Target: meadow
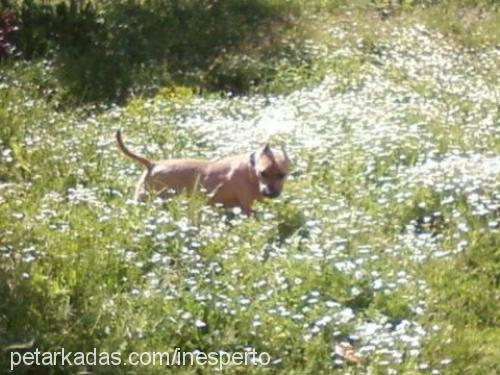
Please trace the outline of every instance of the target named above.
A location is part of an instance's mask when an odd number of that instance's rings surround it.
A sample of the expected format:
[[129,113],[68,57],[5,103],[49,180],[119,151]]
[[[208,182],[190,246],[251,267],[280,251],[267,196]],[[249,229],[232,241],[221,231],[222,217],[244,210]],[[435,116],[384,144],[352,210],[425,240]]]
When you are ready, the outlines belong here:
[[[340,1],[286,2],[263,0],[245,1],[243,10],[230,1],[186,23],[186,34],[168,43],[168,57],[157,51],[164,38],[147,39],[158,31],[153,21],[140,27],[161,2],[145,2],[125,36],[105,28],[106,22],[128,16],[130,8],[112,8],[113,1],[75,11],[83,25],[94,24],[93,14],[101,14],[94,37],[102,43],[88,58],[64,44],[76,42],[50,38],[28,22],[16,43],[23,54],[0,60],[0,366],[2,373],[33,373],[326,374],[496,374],[500,372],[500,33],[500,13],[495,1]],[[257,204],[255,217],[206,205],[202,194],[141,203],[130,200],[140,168],[118,152],[113,134],[120,127],[129,146],[153,158],[195,157],[214,158],[253,150],[266,141],[285,147],[294,164],[282,197]],[[36,350],[88,352],[167,352],[176,350],[233,353],[253,350],[270,353],[270,365],[227,366],[222,372],[211,366],[20,366],[9,372],[11,354]],[[177,1],[178,13],[156,15],[178,21],[201,10]],[[363,361],[355,365],[338,351],[347,342]],[[212,16],[238,14],[218,29]],[[206,25],[205,40],[198,41],[196,29]],[[142,52],[125,44],[132,37]],[[198,51],[190,61],[183,56]]]

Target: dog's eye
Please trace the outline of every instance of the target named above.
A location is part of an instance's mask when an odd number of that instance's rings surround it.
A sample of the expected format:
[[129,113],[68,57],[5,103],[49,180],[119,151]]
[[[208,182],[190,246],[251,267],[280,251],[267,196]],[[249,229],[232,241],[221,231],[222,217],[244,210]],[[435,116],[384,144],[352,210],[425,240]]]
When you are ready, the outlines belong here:
[[286,174],[284,173],[280,173],[277,175],[278,179],[284,179],[286,176]]
[[270,177],[269,176],[269,173],[266,172],[264,171],[260,173],[261,175],[261,177],[266,178]]

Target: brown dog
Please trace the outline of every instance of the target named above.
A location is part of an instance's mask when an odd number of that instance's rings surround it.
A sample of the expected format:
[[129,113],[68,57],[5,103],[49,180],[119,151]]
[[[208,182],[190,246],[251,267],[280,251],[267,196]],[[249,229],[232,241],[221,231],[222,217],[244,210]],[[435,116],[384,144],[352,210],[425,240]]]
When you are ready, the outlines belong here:
[[209,194],[211,203],[219,203],[226,207],[240,207],[245,215],[249,215],[253,212],[251,207],[254,201],[266,197],[273,198],[279,196],[288,173],[289,162],[285,152],[273,149],[268,145],[250,154],[233,156],[217,161],[211,161],[191,159],[177,159],[157,161],[152,161],[127,149],[123,142],[120,130],[117,130],[116,137],[119,149],[127,156],[141,163],[146,169],[138,181],[135,192],[134,199],[141,200],[146,196],[148,191],[153,192],[159,197],[164,197],[187,190],[189,192],[198,186]]

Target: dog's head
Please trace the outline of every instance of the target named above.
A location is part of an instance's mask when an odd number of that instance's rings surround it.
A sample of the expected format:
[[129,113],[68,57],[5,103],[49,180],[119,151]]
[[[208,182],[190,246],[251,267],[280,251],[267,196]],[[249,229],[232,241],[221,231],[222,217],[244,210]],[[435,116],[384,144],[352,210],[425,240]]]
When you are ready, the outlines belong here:
[[273,149],[268,144],[263,147],[251,155],[250,162],[255,171],[259,186],[259,191],[264,197],[274,198],[279,196],[283,188],[284,183],[288,174],[289,166],[289,159],[284,151]]

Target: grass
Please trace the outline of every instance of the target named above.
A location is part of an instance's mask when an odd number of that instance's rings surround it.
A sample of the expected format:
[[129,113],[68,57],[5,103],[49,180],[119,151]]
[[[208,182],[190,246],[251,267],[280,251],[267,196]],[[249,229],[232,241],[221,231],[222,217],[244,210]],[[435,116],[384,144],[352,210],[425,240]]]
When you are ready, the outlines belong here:
[[[314,9],[298,1],[288,8],[280,2],[264,1],[244,4],[275,12],[256,26],[260,37],[242,32],[254,22],[251,17],[227,20],[240,33],[226,54],[214,54],[213,42],[222,30],[204,34],[206,40],[193,40],[200,21],[210,25],[213,19],[192,20],[186,31],[186,51],[199,46],[201,66],[180,58],[185,77],[174,77],[172,67],[159,62],[143,64],[133,50],[126,53],[131,81],[117,83],[122,73],[106,60],[96,65],[86,60],[64,67],[78,70],[76,76],[61,77],[61,55],[45,55],[58,40],[45,39],[28,61],[0,61],[0,366],[7,373],[11,353],[64,350],[76,352],[121,352],[124,359],[132,352],[186,350],[238,352],[253,348],[272,357],[270,366],[226,367],[225,374],[321,373],[326,374],[402,373],[495,374],[500,370],[497,352],[500,344],[498,270],[500,266],[498,172],[498,74],[493,57],[499,34],[493,26],[499,10],[490,2],[399,2],[390,6],[383,1],[314,2]],[[248,152],[266,138],[285,144],[295,164],[282,199],[258,204],[255,219],[205,205],[202,195],[138,204],[129,202],[139,169],[116,151],[112,132],[122,127],[128,145],[152,158],[220,156],[235,152]],[[19,366],[13,373],[131,373],[130,366]],[[108,86],[85,87],[79,72],[86,66],[111,79]],[[335,346],[348,341],[364,359],[358,368],[335,354]],[[126,4],[101,2],[107,17],[125,17]],[[210,367],[176,367],[172,372],[188,374],[216,372]],[[136,372],[164,373],[164,366],[136,367]],[[82,22],[93,22],[93,7],[81,11]],[[159,40],[144,40],[147,56]],[[117,98],[105,90],[124,85]],[[104,45],[125,40],[109,34]],[[134,24],[127,35],[141,39]],[[118,53],[128,46],[118,43],[111,51]],[[225,9],[241,14],[233,1]],[[284,128],[274,134],[270,126],[285,124]],[[169,52],[181,48],[170,40]],[[195,8],[176,9],[191,14]]]
[[444,304],[431,304],[430,322],[446,322],[438,337],[448,336],[450,340],[437,342],[433,339],[427,347],[428,357],[437,362],[437,358],[447,355],[455,361],[455,367],[469,373],[484,373],[493,374],[499,371],[499,365],[494,348],[500,344],[498,325],[499,318],[498,309],[498,280],[497,273],[499,257],[498,236],[478,236],[473,233],[472,243],[465,253],[457,257],[452,265],[441,262],[433,262],[426,266],[427,277],[433,290],[432,299],[436,301],[448,301]]

